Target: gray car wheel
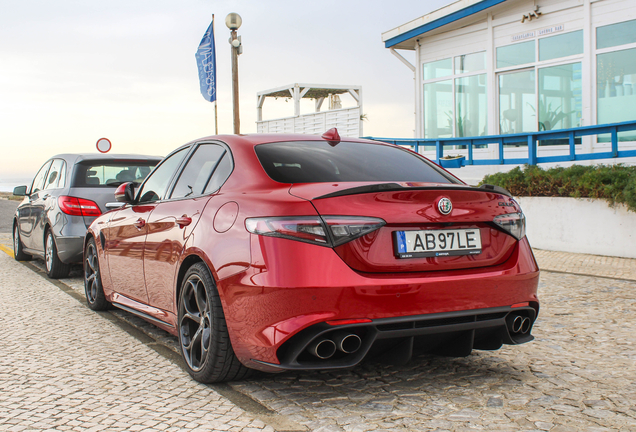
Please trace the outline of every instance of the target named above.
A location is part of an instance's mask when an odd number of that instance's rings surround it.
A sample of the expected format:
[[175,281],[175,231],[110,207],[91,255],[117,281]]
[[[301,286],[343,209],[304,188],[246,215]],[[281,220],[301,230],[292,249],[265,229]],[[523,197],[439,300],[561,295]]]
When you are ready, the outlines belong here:
[[51,230],[47,230],[45,237],[45,266],[47,275],[49,278],[56,279],[67,277],[70,272],[70,265],[62,262],[58,257],[56,244]]
[[13,231],[13,242],[14,256],[15,260],[20,261],[30,261],[33,257],[23,252],[23,246],[20,238],[19,229],[18,225],[16,224]]

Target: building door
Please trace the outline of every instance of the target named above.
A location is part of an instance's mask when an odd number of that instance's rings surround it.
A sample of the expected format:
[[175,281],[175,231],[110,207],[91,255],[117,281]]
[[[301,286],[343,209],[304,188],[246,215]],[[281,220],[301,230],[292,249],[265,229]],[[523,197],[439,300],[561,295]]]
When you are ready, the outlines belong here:
[[499,121],[499,128],[500,134],[511,134],[537,131],[536,106],[536,74],[534,68],[530,69],[516,70],[511,72],[499,73],[497,79],[499,95],[498,99]]

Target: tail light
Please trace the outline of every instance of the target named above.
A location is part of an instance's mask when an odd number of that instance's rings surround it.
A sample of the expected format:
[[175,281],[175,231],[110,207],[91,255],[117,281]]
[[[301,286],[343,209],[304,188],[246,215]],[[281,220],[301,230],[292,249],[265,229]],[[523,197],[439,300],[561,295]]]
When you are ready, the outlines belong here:
[[362,217],[334,216],[325,216],[323,219],[328,227],[332,236],[334,247],[348,242],[355,239],[363,236],[380,228],[387,223],[383,220],[378,218]]
[[73,216],[85,216],[90,217],[95,216],[99,216],[101,213],[99,206],[93,201],[81,198],[66,196],[60,196],[58,199],[58,205],[63,213]]
[[247,231],[260,235],[285,238],[330,247],[338,246],[365,235],[378,229],[386,224],[384,220],[377,218],[341,216],[300,216],[296,217],[280,217],[248,218],[245,223]]
[[506,232],[510,234],[518,240],[521,240],[526,234],[526,219],[524,213],[513,213],[509,214],[506,214],[495,217],[493,221],[497,226]]

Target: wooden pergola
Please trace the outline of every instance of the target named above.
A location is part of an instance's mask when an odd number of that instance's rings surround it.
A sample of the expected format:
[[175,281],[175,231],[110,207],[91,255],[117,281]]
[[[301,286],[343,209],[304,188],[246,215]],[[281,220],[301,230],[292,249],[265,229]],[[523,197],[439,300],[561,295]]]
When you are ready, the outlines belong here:
[[362,113],[362,86],[338,85],[306,84],[300,83],[295,83],[290,85],[280,87],[269,90],[263,91],[257,93],[257,121],[262,121],[262,108],[266,98],[291,98],[294,102],[294,116],[300,116],[300,99],[315,99],[315,112],[320,112],[321,107],[325,99],[332,95],[346,94],[350,94],[356,102]]

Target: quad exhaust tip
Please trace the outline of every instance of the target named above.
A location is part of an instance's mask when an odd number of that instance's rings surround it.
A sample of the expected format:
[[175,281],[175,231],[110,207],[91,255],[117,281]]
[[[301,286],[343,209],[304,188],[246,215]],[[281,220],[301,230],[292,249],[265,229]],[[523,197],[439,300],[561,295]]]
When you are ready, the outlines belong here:
[[511,329],[514,334],[527,334],[531,326],[531,322],[530,318],[521,316],[519,315],[514,318],[512,322]]
[[335,354],[336,350],[336,345],[333,340],[327,339],[323,339],[314,342],[308,346],[307,350],[312,354],[317,357],[321,359],[327,359],[331,357]]
[[339,332],[334,335],[333,339],[336,345],[337,349],[347,354],[355,353],[360,348],[362,343],[361,339],[358,335],[351,333],[343,332]]
[[361,338],[356,334],[345,332],[336,332],[330,340],[326,338],[317,340],[313,342],[307,347],[307,351],[320,359],[326,360],[330,358],[335,354],[337,350],[347,354],[352,354],[359,350],[362,344]]

